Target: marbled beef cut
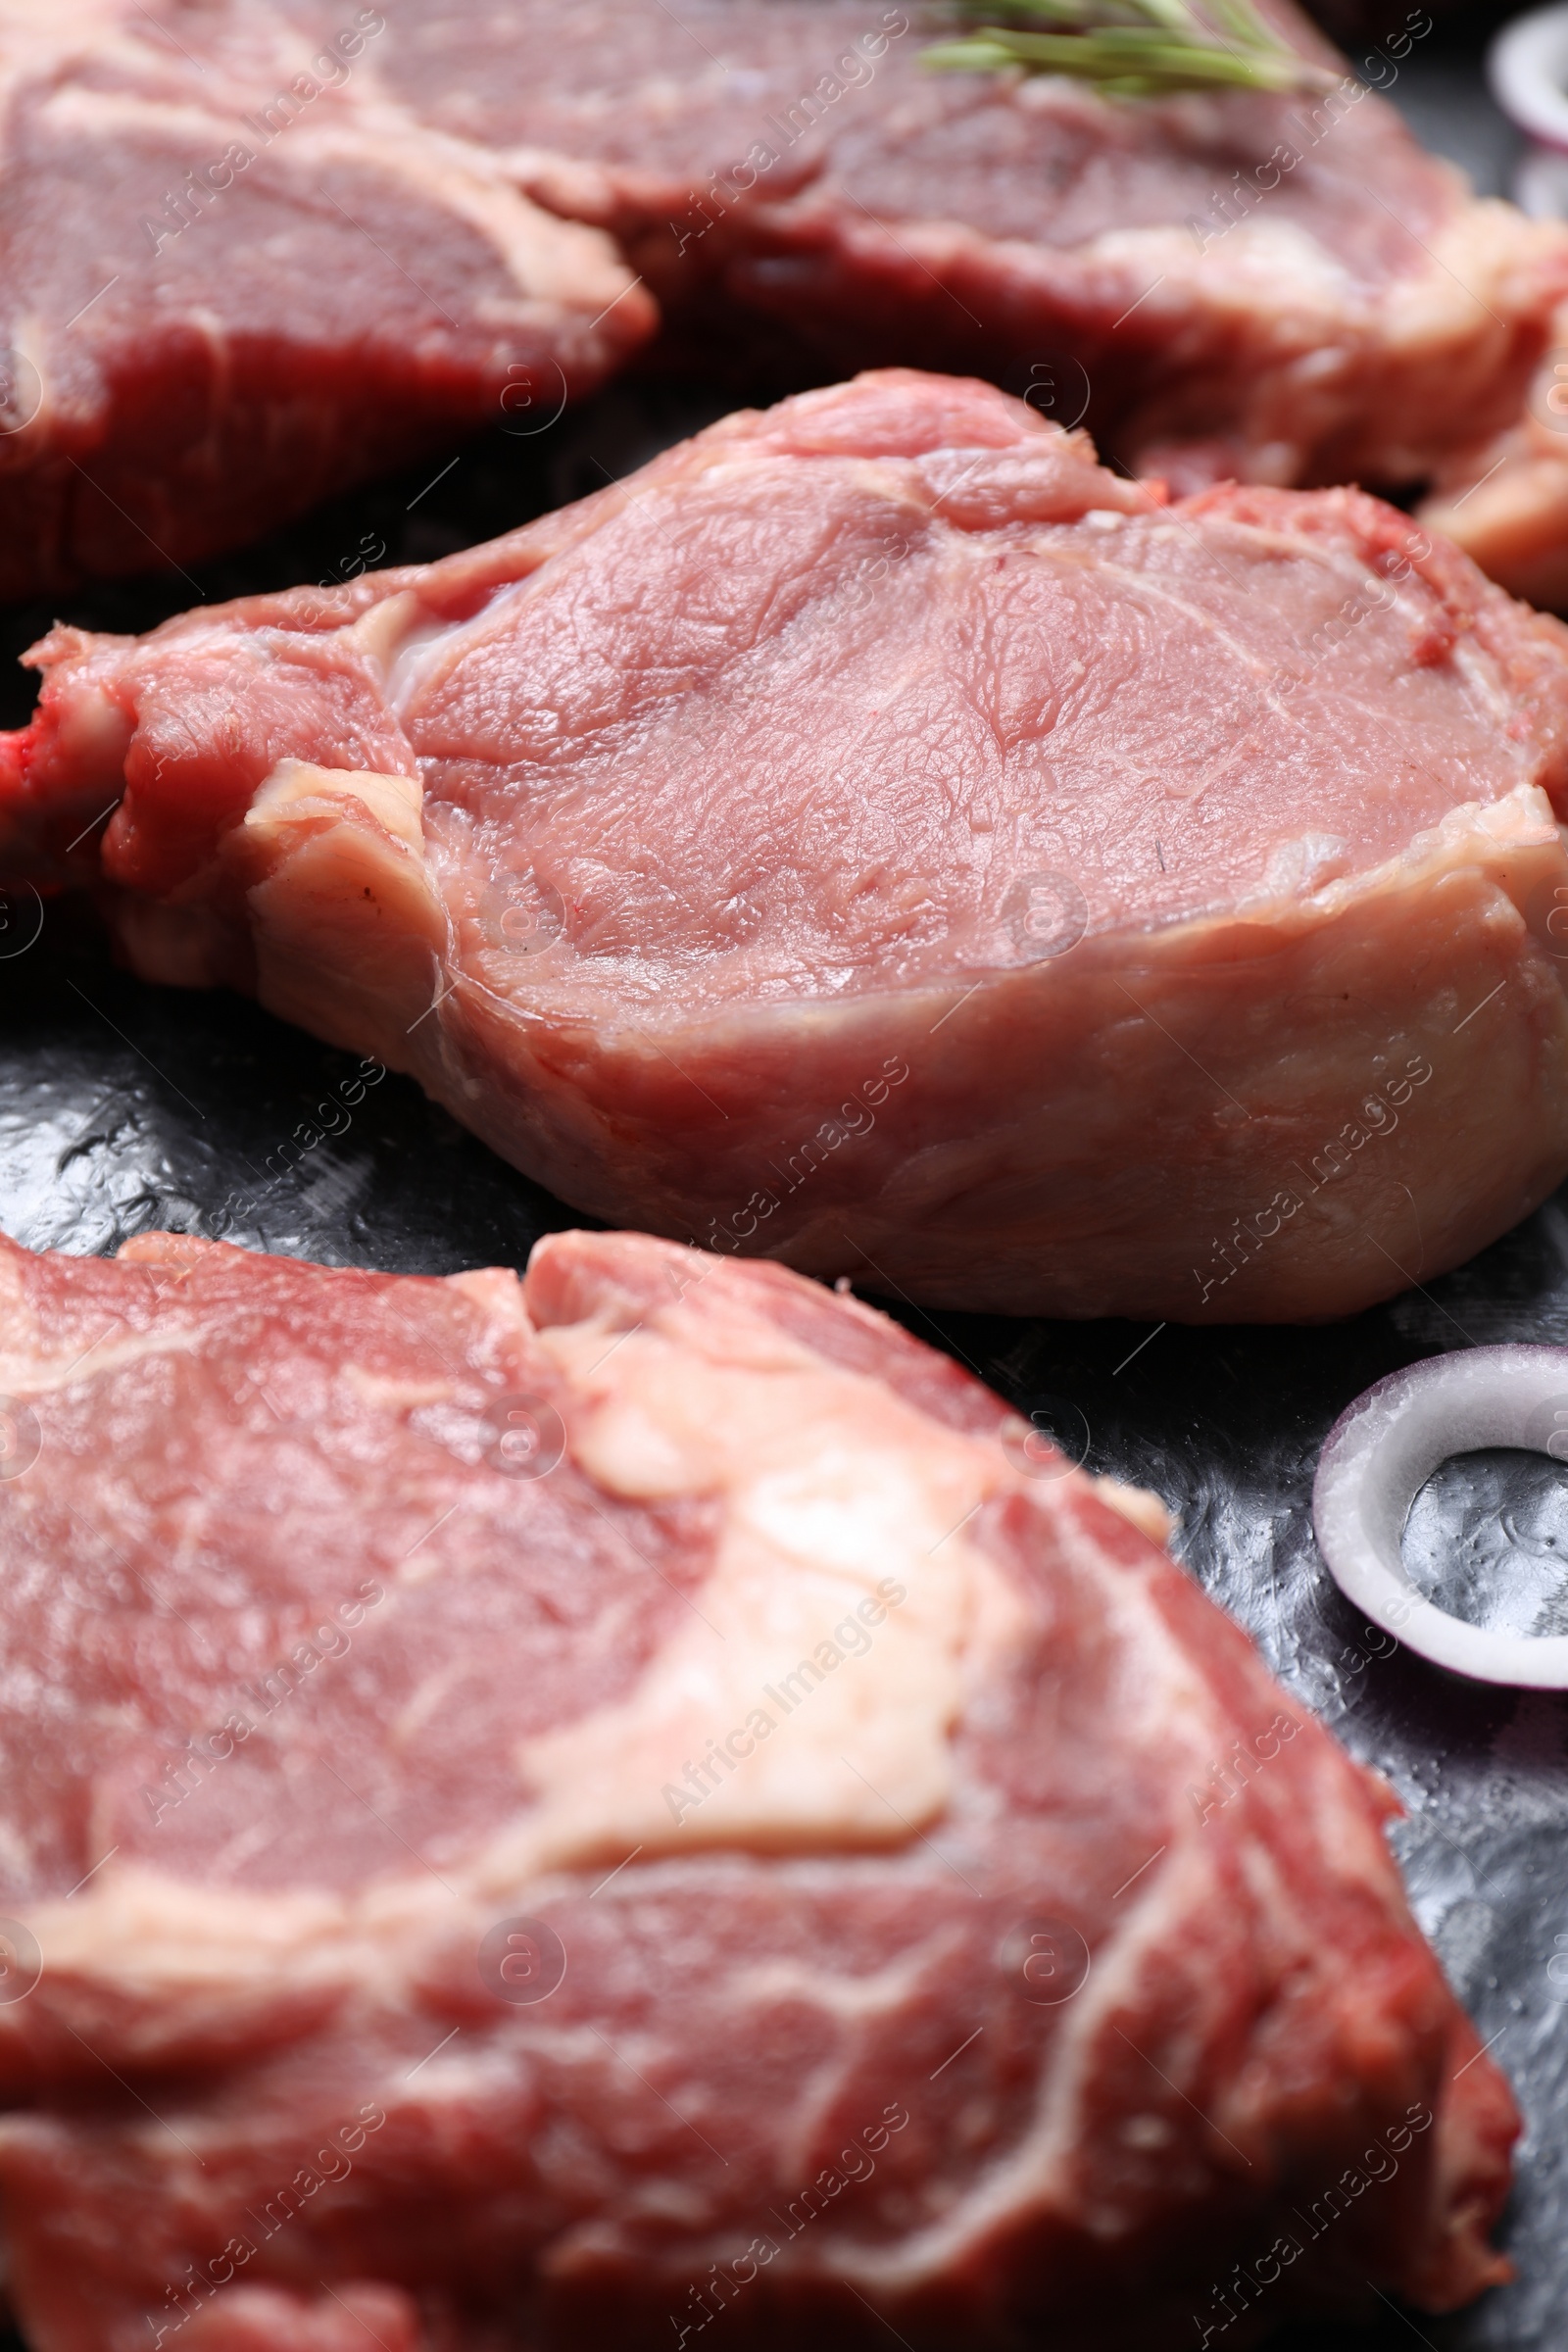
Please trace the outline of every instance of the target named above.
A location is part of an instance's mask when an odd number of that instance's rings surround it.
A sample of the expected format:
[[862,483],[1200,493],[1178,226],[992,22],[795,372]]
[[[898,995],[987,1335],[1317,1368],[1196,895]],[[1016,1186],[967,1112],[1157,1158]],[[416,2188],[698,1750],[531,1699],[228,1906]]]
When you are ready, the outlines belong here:
[[258,0],[176,0],[161,15],[130,0],[16,0],[0,24],[0,597],[15,597],[89,576],[184,564],[272,527],[279,519],[442,437],[491,419],[518,426],[600,383],[652,329],[655,309],[605,234],[542,211],[489,152],[426,129],[378,90],[378,56],[391,36],[383,15],[343,0],[294,7]]
[[914,2352],[1161,2352],[1309,2309],[1373,2309],[1373,2287],[1446,2309],[1507,2273],[1486,2241],[1506,2188],[1513,2103],[1412,1923],[1380,1830],[1392,1801],[1266,1674],[1247,1641],[1130,1519],[1160,1527],[1155,1499],[1087,1478],[966,1375],[868,1310],[772,1265],[740,1266],[640,1236],[565,1234],[541,1242],[528,1268],[431,1280],[319,1268],[166,1235],[138,1237],[113,1264],[0,1249],[0,2171],[11,2295],[33,2352],[598,2352],[688,2344],[881,2346],[891,2327]]
[[[878,0],[389,0],[374,10],[327,0],[13,0],[0,26],[0,595],[205,556],[417,449],[491,421],[531,430],[644,343],[662,307],[676,348],[799,383],[888,361],[974,369],[1008,380],[1063,424],[1088,419],[1121,460],[1190,487],[1231,474],[1263,482],[1414,484],[1517,421],[1568,282],[1568,232],[1471,197],[1454,171],[1427,156],[1363,79],[1296,101],[1243,93],[1126,104],[1057,80],[928,74],[917,57],[941,24]],[[1365,77],[1392,83],[1415,34],[1361,62]],[[1283,6],[1279,23],[1333,67],[1319,37]],[[1557,544],[1568,532],[1549,495],[1536,525]]]
[[[879,0],[692,0],[674,15],[659,0],[516,1],[517,41],[496,52],[489,0],[390,0],[382,71],[420,119],[494,148],[543,203],[610,226],[683,339],[721,357],[742,334],[813,355],[822,375],[899,362],[1001,377],[1065,425],[1084,420],[1121,461],[1189,488],[1231,477],[1277,484],[1419,483],[1453,451],[1516,420],[1568,283],[1568,229],[1473,197],[1460,172],[1424,152],[1374,83],[1393,86],[1431,20],[1412,8],[1407,29],[1325,92],[1293,98],[1235,93],[1126,103],[1061,77],[933,74],[920,61],[941,20]],[[1333,75],[1344,64],[1287,1],[1269,0],[1277,25]]]
[[48,672],[35,724],[0,742],[0,878],[94,881],[131,963],[154,980],[236,984],[314,1031],[401,1067],[555,1194],[599,1216],[958,1306],[1197,1319],[1310,1318],[1352,1310],[1459,1261],[1533,1208],[1568,1173],[1568,631],[1513,604],[1453,550],[1361,494],[1223,489],[1176,504],[1098,466],[1088,446],[989,386],[893,371],[725,421],[594,499],[442,564],[193,612],[139,640],[57,631],[34,656]]

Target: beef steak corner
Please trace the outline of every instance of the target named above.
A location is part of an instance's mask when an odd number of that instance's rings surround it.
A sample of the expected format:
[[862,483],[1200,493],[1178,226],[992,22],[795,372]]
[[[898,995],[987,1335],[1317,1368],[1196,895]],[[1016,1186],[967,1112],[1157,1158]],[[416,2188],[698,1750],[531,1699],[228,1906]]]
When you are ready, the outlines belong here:
[[1155,1500],[1075,1472],[973,1380],[870,1311],[773,1265],[741,1265],[633,1235],[559,1234],[528,1267],[430,1279],[324,1269],[165,1234],[137,1237],[111,1263],[0,1248],[0,1665],[1,2155],[9,2291],[32,2352],[573,2352],[710,2340],[1010,2348],[1039,2326],[1058,2352],[1154,2352],[1302,2309],[1360,2310],[1376,2286],[1446,2309],[1507,2273],[1486,2242],[1506,2187],[1513,2103],[1413,1925],[1380,1830],[1393,1801],[1264,1671],[1249,1642],[1133,1521],[1160,1526]]
[[12,8],[0,29],[0,598],[50,590],[78,578],[183,564],[257,535],[334,491],[481,422],[547,421],[568,395],[593,391],[653,329],[655,308],[605,233],[541,210],[487,151],[424,126],[379,88],[377,63],[388,23],[373,7],[271,5],[268,0],[177,0],[160,17],[129,0]]
[[[901,361],[981,372],[1011,382],[1066,425],[1084,417],[1122,461],[1192,488],[1216,479],[1414,486],[1518,423],[1568,287],[1568,233],[1471,195],[1457,172],[1425,153],[1368,82],[1393,83],[1399,65],[1381,51],[1321,96],[1291,100],[1241,92],[1128,105],[1051,77],[929,74],[919,58],[941,20],[864,0],[386,0],[377,8],[324,0],[64,0],[10,11],[0,31],[0,596],[50,591],[83,576],[187,564],[262,531],[345,484],[489,421],[529,430],[630,358],[664,318],[665,348],[780,387]],[[1554,547],[1568,540],[1561,506],[1529,475],[1510,494]],[[1333,53],[1284,0],[1272,10],[1288,35],[1335,69]],[[1495,494],[1450,509],[1457,535]],[[1507,556],[1490,518],[1476,544]]]
[[96,884],[126,956],[149,979],[237,985],[316,1033],[400,1067],[555,1194],[595,1215],[956,1306],[1197,1320],[1307,1319],[1350,1311],[1460,1261],[1532,1209],[1568,1171],[1568,630],[1513,604],[1453,550],[1360,493],[1228,488],[1171,505],[995,388],[894,371],[728,419],[581,505],[441,564],[192,612],[138,640],[54,632],[37,719],[0,744],[0,879]]
[[943,17],[875,0],[687,0],[673,18],[662,0],[578,0],[564,20],[557,0],[515,0],[516,42],[496,50],[489,0],[386,0],[390,31],[379,70],[421,120],[508,156],[539,201],[608,227],[660,301],[673,335],[707,357],[752,335],[780,357],[808,353],[819,377],[909,362],[1003,378],[1065,425],[1083,421],[1125,463],[1192,488],[1228,478],[1291,485],[1420,483],[1459,446],[1515,422],[1568,287],[1568,230],[1473,195],[1460,172],[1424,151],[1376,85],[1395,86],[1419,30],[1346,65],[1287,0],[1264,0],[1283,35],[1341,80],[1319,95],[1284,97],[1249,92],[1126,103],[1058,76],[930,73],[921,59]]

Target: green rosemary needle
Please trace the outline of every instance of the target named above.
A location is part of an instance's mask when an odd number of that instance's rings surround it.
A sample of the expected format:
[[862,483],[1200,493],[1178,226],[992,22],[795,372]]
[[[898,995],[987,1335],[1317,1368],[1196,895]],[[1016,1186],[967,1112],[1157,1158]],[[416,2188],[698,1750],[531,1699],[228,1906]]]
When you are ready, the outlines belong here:
[[1208,0],[1201,19],[1184,0],[1003,0],[1003,11],[991,0],[955,0],[963,16],[1004,14],[1013,22],[980,24],[972,33],[926,48],[922,62],[936,70],[989,72],[1010,69],[1064,74],[1092,82],[1108,95],[1138,98],[1232,87],[1298,95],[1332,88],[1337,77],[1304,59],[1276,35],[1249,0]]

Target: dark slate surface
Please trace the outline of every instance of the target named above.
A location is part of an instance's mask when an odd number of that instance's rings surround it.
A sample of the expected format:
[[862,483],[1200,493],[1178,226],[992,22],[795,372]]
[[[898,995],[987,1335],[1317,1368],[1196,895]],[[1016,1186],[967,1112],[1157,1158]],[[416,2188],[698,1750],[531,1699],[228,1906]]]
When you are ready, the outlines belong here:
[[[1568,1699],[1469,1687],[1373,1642],[1328,1581],[1312,1543],[1307,1499],[1318,1447],[1338,1412],[1374,1378],[1424,1355],[1481,1342],[1568,1340],[1568,1192],[1469,1267],[1351,1323],[1318,1330],[1188,1330],[937,1316],[892,1302],[911,1328],[960,1356],[1021,1406],[1051,1414],[1091,1466],[1152,1486],[1180,1512],[1186,1564],[1252,1632],[1278,1676],[1394,1783],[1407,1810],[1394,1835],[1419,1919],[1525,2103],[1529,2125],[1506,2236],[1521,2277],[1469,2314],[1444,2322],[1376,2304],[1371,2328],[1293,2328],[1276,2339],[1288,2352],[1428,2345],[1442,2352],[1561,2352],[1568,2331]],[[150,1226],[201,1232],[334,1262],[431,1272],[524,1259],[534,1239],[572,1217],[394,1077],[366,1096],[347,1129],[273,1176],[267,1163],[355,1065],[234,998],[152,990],[114,969],[85,908],[52,905],[35,939],[31,903],[0,905],[0,1227],[31,1246],[103,1252]],[[195,584],[209,599],[342,573],[363,561],[421,560],[484,537],[622,472],[726,405],[691,383],[621,387],[531,438],[497,435],[340,503],[243,557],[206,567]],[[1498,1621],[1525,1606],[1542,1631],[1568,1625],[1568,1485],[1544,1459],[1499,1453],[1448,1468],[1417,1503],[1408,1540],[1412,1564],[1447,1600]],[[1394,93],[1425,134],[1500,190],[1514,143],[1480,94],[1477,39],[1461,31],[1411,54]],[[142,628],[193,600],[188,578],[171,574],[74,597],[64,615],[90,627]],[[0,614],[0,656],[20,651],[55,614],[35,608]],[[30,688],[0,659],[0,722],[24,718]]]

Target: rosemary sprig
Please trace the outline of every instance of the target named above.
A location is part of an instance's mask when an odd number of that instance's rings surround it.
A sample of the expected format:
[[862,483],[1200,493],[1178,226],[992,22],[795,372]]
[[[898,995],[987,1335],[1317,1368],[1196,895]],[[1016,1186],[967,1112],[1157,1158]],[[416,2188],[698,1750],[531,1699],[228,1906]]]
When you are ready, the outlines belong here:
[[1249,0],[1206,0],[1201,18],[1185,0],[954,0],[962,16],[987,17],[1004,12],[1012,23],[982,23],[972,34],[927,47],[921,62],[934,69],[988,72],[1020,67],[1026,72],[1065,74],[1092,82],[1107,95],[1141,97],[1234,87],[1299,95],[1334,87],[1334,76],[1306,60],[1279,38]]

